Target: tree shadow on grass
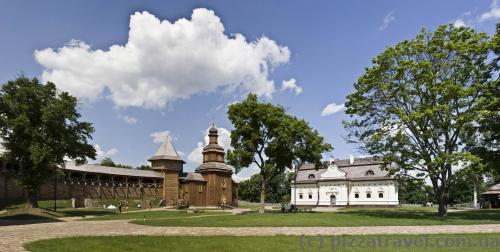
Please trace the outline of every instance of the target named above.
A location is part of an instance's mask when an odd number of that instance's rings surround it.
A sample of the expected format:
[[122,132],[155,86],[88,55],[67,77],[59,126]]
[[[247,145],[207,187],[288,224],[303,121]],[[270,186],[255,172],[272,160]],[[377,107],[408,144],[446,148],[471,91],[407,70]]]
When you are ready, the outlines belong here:
[[65,216],[69,217],[73,217],[90,216],[105,216],[118,214],[115,212],[99,210],[65,210],[62,212]]
[[60,220],[51,217],[28,214],[16,214],[18,215],[13,215],[1,216],[0,219],[0,226],[22,225],[34,224],[43,223],[60,222]]
[[471,222],[476,221],[480,223],[491,222],[500,222],[500,210],[482,210],[470,211],[448,212],[448,216],[444,218],[438,216],[437,212],[431,211],[414,210],[404,209],[392,209],[388,210],[382,209],[378,210],[368,209],[355,209],[357,210],[342,211],[337,213],[354,216],[366,216],[383,219],[402,219],[419,221],[420,220],[439,221],[443,221],[443,224],[451,224],[455,223],[460,224],[460,222]]

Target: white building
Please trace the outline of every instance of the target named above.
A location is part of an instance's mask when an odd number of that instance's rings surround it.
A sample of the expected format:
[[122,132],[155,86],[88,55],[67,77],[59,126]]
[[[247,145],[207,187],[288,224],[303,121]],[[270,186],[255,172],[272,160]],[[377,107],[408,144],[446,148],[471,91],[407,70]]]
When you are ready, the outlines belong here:
[[295,182],[291,184],[291,204],[301,207],[307,206],[311,207],[320,206],[395,206],[399,204],[398,195],[398,183],[388,172],[380,168],[382,163],[373,157],[355,159],[351,156],[349,160],[338,160],[332,161],[325,167],[316,170],[313,164],[303,164],[299,167],[295,178]]

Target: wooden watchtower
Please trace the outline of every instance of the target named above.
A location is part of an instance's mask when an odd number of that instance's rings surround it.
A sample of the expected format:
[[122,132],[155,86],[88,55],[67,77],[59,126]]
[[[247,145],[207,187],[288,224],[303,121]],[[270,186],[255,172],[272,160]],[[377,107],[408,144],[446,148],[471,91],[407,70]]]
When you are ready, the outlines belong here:
[[176,204],[179,197],[179,176],[183,171],[183,165],[185,162],[181,159],[171,141],[170,137],[167,137],[158,150],[155,155],[148,159],[151,163],[152,169],[163,174],[163,199],[165,200],[165,204],[171,206]]

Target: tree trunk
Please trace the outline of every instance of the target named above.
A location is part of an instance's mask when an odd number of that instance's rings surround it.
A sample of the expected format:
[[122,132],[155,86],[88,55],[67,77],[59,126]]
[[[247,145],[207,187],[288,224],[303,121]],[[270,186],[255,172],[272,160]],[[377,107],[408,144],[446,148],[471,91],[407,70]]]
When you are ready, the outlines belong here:
[[448,199],[447,190],[444,188],[440,188],[438,191],[437,199],[438,201],[438,216],[442,217],[446,217],[447,215],[447,207]]
[[263,214],[265,210],[265,206],[266,188],[266,181],[261,175],[261,180],[260,197],[260,202],[259,213]]
[[29,190],[27,192],[27,201],[26,208],[38,208],[38,199],[37,192]]
[[473,194],[473,205],[474,209],[477,209],[478,208],[477,203],[477,188],[476,181],[474,181]]

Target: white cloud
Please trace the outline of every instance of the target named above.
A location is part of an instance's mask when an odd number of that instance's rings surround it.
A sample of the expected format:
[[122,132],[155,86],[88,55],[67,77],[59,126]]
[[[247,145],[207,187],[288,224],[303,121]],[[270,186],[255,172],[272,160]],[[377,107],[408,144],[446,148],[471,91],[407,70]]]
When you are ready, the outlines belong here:
[[119,115],[119,118],[123,120],[125,123],[130,124],[136,124],[138,121],[138,119],[134,117],[126,115]]
[[115,155],[119,152],[118,151],[116,148],[112,148],[108,150],[104,150],[97,144],[95,144],[94,147],[96,151],[96,158],[95,160],[99,162],[104,159]]
[[482,22],[492,20],[496,20],[500,18],[500,8],[499,8],[497,0],[493,0],[490,6],[490,10],[484,13],[479,16],[479,21]]
[[260,96],[270,97],[275,89],[274,81],[269,79],[269,72],[274,68],[290,61],[290,52],[287,47],[278,45],[274,40],[263,36],[254,41],[249,41],[241,34],[226,35],[224,26],[219,17],[211,10],[202,8],[193,10],[191,19],[181,18],[174,22],[162,20],[147,12],[137,12],[131,15],[128,41],[125,45],[114,44],[106,50],[93,49],[83,41],[73,40],[61,48],[55,49],[49,48],[35,51],[34,56],[37,62],[45,68],[42,74],[43,81],[52,81],[61,89],[88,101],[93,101],[102,97],[104,91],[109,90],[110,94],[109,98],[119,107],[132,106],[150,108],[163,108],[176,99],[186,99],[195,94],[219,91],[247,93],[252,92]]
[[301,94],[303,90],[302,87],[301,87],[296,84],[296,80],[293,78],[292,78],[288,80],[283,80],[281,88],[281,91],[290,90],[294,91],[296,95],[297,95]]
[[395,10],[391,10],[384,18],[381,25],[380,25],[378,29],[381,31],[385,30],[388,26],[389,24],[395,20],[395,18],[394,14]]
[[334,114],[344,109],[344,104],[340,104],[338,105],[335,103],[330,103],[332,104],[328,104],[323,110],[322,109],[321,116],[325,116],[329,115]]
[[461,27],[468,26],[465,22],[464,20],[459,18],[460,19],[455,20],[453,24],[455,27]]
[[214,111],[218,111],[224,107],[222,104],[220,105],[218,105],[214,110]]
[[[207,145],[209,142],[208,132],[209,128],[207,128],[204,132],[204,144],[203,142],[199,142],[197,143],[197,147],[190,152],[187,157],[188,162],[198,164],[203,162],[203,157],[202,155],[203,147]],[[222,147],[223,147],[225,151],[232,149],[230,136],[231,135],[230,131],[224,128],[217,128],[219,137],[218,138],[218,144]]]
[[170,137],[172,139],[170,131],[166,130],[167,131],[154,132],[149,135],[153,138],[153,142],[156,143],[163,143],[167,137]]
[[234,180],[235,179],[238,182],[245,181],[243,180],[248,180],[251,176],[260,172],[260,170],[255,163],[252,163],[249,167],[242,170],[239,173],[235,174],[232,175]]
[[461,27],[465,26],[469,27],[473,27],[487,21],[495,21],[499,19],[500,19],[500,9],[498,5],[498,1],[497,0],[493,0],[490,5],[490,7],[488,11],[482,13],[476,14],[478,10],[464,12],[460,17],[461,18],[456,19],[453,23],[455,27]]
[[191,151],[188,155],[187,160],[188,162],[198,164],[202,163],[203,159],[202,152],[203,147],[205,146],[202,142],[198,142],[197,145],[197,147]]

